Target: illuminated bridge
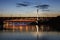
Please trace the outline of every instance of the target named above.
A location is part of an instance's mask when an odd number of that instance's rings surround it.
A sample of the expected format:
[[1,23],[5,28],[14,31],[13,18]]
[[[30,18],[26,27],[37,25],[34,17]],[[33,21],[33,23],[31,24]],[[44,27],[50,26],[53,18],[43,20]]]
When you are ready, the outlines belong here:
[[[57,17],[39,17],[38,20],[39,18],[38,22],[39,20],[39,24],[35,24],[37,20],[37,18],[35,17],[0,17],[0,31],[2,29],[6,31],[14,31],[12,32],[17,31],[21,31],[19,32],[25,31],[29,32],[30,31],[36,31],[36,25],[38,25],[39,27],[39,31],[46,30],[50,30],[50,27],[45,25],[41,25],[43,24],[47,24],[45,23],[51,19],[55,19]],[[34,23],[35,25],[33,25]]]

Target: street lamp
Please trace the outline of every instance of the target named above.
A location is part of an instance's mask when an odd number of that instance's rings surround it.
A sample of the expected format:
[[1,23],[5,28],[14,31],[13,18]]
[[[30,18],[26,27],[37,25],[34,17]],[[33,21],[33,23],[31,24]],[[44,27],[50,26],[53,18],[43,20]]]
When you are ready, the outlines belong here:
[[36,23],[37,23],[36,27],[37,29],[37,33],[39,31],[38,26],[38,19],[39,21],[38,17],[38,13],[39,9],[37,7],[37,19]]
[[39,9],[42,9],[42,11],[46,11],[48,9],[49,5],[45,4],[43,5],[39,5],[35,6],[37,9],[37,22],[36,20],[37,26],[36,24],[37,32],[39,31],[38,27],[39,29],[38,23],[39,17],[38,19],[39,16],[38,15]]

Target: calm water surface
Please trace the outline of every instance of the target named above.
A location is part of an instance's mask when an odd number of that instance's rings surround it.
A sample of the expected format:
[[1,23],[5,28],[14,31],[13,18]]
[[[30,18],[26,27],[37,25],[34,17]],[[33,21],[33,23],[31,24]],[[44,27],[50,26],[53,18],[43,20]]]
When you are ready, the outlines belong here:
[[60,40],[60,32],[0,32],[0,40]]

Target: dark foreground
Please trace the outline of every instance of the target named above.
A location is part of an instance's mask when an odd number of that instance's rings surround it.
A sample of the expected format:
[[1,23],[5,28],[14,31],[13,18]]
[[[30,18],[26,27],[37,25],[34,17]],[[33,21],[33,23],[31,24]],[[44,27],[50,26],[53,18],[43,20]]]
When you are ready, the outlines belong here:
[[0,32],[0,40],[60,40],[60,32],[37,32],[39,33],[35,32]]

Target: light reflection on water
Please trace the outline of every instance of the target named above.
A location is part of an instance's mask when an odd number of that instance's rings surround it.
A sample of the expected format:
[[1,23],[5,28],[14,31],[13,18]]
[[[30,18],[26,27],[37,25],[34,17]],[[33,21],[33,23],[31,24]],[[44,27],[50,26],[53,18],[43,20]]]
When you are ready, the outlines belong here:
[[[0,39],[2,40],[60,40],[60,31],[59,33],[57,32],[0,32]],[[38,36],[38,39],[37,38]]]
[[[39,27],[39,28],[35,26],[29,26],[31,27],[26,26],[25,28],[25,26],[21,28],[20,26],[20,29],[17,29],[17,30],[13,28],[12,27],[12,31],[11,29],[9,30],[10,29],[4,30],[2,31],[4,32],[0,32],[0,39],[3,40],[60,40],[60,32],[50,32],[51,28],[49,26],[43,25]],[[17,28],[19,27],[15,27]],[[23,29],[22,30],[22,28],[23,28]],[[14,31],[13,32],[13,30],[14,30]],[[48,31],[49,31],[49,32],[48,33]]]

